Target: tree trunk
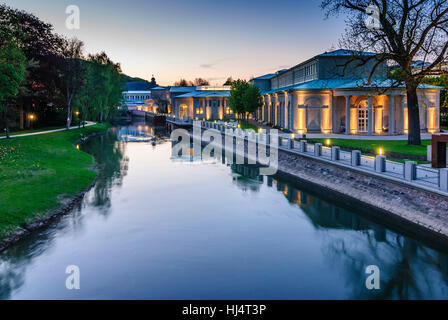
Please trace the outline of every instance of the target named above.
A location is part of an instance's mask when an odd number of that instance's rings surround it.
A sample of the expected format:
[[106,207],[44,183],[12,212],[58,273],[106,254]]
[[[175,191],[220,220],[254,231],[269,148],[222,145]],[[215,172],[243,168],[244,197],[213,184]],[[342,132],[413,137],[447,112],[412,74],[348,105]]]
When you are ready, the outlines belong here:
[[102,101],[100,104],[100,113],[99,122],[102,123],[103,119],[103,110]]
[[417,92],[417,86],[407,84],[407,95],[408,117],[408,145],[421,145],[420,119]]
[[24,114],[23,101],[22,99],[20,106],[20,129],[23,130],[24,128]]
[[9,125],[7,117],[7,109],[8,111],[7,107],[3,112],[3,118],[5,130],[6,138],[8,139],[10,138]]
[[68,105],[67,116],[67,120],[66,129],[69,130],[71,125],[72,117],[71,102],[69,98]]

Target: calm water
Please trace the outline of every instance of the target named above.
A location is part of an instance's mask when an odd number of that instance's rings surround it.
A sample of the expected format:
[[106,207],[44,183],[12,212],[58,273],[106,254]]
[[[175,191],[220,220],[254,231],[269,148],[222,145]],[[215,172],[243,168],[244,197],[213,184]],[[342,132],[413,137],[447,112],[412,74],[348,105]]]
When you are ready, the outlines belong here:
[[[363,218],[356,209],[344,208],[278,179],[257,177],[256,168],[226,166],[221,160],[216,163],[171,159],[171,143],[159,138],[156,145],[146,142],[119,142],[119,136],[140,135],[144,131],[155,132],[143,125],[110,129],[107,135],[92,140],[83,148],[95,156],[101,167],[99,180],[80,206],[70,214],[61,218],[48,228],[35,234],[0,254],[0,299],[106,299],[255,299],[436,298],[448,298],[448,255]],[[381,269],[381,289],[369,291],[365,286],[365,267],[374,264]],[[79,265],[81,276],[81,290],[66,290],[67,265]]]

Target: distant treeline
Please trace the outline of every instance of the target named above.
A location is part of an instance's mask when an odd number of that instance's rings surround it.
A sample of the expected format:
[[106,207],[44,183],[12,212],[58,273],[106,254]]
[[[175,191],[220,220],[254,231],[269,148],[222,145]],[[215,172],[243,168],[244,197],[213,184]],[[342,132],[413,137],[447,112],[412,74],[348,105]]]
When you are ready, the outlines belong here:
[[14,9],[4,5],[0,5],[0,108],[2,123],[0,128],[4,128],[8,132],[10,127],[22,129],[33,126],[65,125],[69,126],[83,120],[106,121],[115,115],[121,102],[123,83],[131,79],[121,73],[120,64],[112,61],[105,52],[85,55],[83,42],[77,39],[67,39],[53,32],[53,26],[42,21],[34,15],[24,11]]

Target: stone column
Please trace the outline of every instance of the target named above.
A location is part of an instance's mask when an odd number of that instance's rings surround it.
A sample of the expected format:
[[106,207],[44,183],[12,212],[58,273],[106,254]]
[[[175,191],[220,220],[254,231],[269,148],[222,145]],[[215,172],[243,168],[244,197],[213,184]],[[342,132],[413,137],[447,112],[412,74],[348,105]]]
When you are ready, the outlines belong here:
[[389,100],[389,135],[394,135],[395,129],[395,123],[394,104],[394,95],[390,95],[388,96]]
[[296,132],[295,127],[295,121],[297,109],[297,101],[296,94],[292,92],[293,93],[290,93],[291,98],[290,99],[291,104],[290,105],[290,128],[288,128],[294,132]]
[[374,122],[373,111],[373,98],[370,94],[368,97],[368,134],[369,136],[373,135]]
[[400,106],[401,122],[401,133],[404,134],[405,121],[404,116],[405,113],[404,112],[405,107],[404,102],[404,96],[400,96]]
[[349,135],[351,134],[350,113],[350,106],[351,108],[350,102],[351,96],[349,95],[347,96],[345,96],[346,104],[346,134]]

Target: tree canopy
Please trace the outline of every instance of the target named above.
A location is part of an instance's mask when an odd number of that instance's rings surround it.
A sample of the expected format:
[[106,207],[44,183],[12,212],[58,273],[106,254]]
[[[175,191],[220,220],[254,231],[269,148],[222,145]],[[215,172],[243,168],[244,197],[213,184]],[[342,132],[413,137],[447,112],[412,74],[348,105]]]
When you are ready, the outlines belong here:
[[[53,125],[65,123],[68,128],[71,123],[74,112],[80,112],[83,120],[91,119],[101,121],[106,120],[113,116],[120,105],[122,96],[122,83],[126,76],[121,73],[120,64],[112,62],[104,52],[94,55],[84,56],[82,41],[75,39],[66,39],[54,33],[52,25],[44,22],[32,14],[0,4],[0,49],[2,58],[0,96],[5,127],[9,129],[9,121],[13,126],[23,128],[31,123],[28,115],[36,115],[33,119],[38,121],[43,125]],[[8,121],[7,112],[10,116]]]
[[260,91],[258,87],[254,85],[249,84],[247,81],[238,79],[238,80],[232,82],[231,87],[229,101],[229,105],[233,112],[241,116],[239,117],[247,119],[248,114],[255,112],[258,108],[262,107],[262,99]]
[[[417,87],[434,69],[439,68],[442,62],[447,61],[448,39],[448,0],[393,0],[389,1],[381,0],[323,0],[321,6],[326,12],[327,16],[336,15],[342,13],[346,15],[347,30],[340,42],[341,47],[358,51],[367,51],[377,53],[374,55],[357,57],[362,65],[375,58],[376,62],[372,70],[371,76],[382,63],[397,63],[401,69],[399,80],[405,81],[407,100],[408,107],[409,127],[408,144],[421,145],[419,108],[417,94]],[[430,62],[428,66],[417,71],[412,68],[412,61],[419,59],[425,62]]]

